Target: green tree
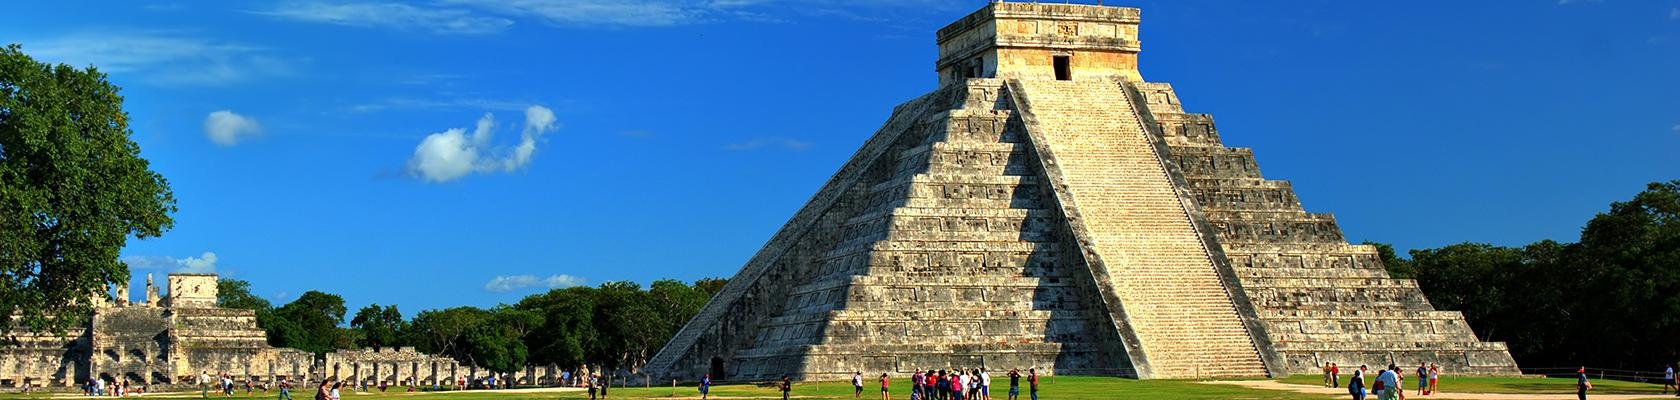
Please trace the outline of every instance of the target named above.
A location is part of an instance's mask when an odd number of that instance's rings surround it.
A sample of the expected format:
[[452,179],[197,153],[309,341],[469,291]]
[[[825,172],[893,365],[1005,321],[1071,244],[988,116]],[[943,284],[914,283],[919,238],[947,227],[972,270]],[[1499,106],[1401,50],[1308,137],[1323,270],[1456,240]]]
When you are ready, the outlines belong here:
[[1416,270],[1411,261],[1398,257],[1396,250],[1391,244],[1375,242],[1366,240],[1360,244],[1364,245],[1368,245],[1376,247],[1379,259],[1391,277],[1405,279],[1415,278],[1417,274]]
[[250,282],[243,280],[227,278],[221,278],[217,283],[218,288],[217,303],[218,307],[256,310],[262,312],[271,311],[273,307],[271,302],[252,293]]
[[356,347],[352,336],[347,334],[346,330],[340,328],[347,310],[341,296],[311,290],[305,293],[297,299],[275,310],[276,326],[279,332],[271,332],[271,341],[277,341],[279,346],[290,347],[321,354],[337,349]]
[[91,309],[91,297],[102,294],[109,285],[129,280],[129,269],[118,257],[129,236],[142,239],[159,236],[174,225],[170,214],[176,211],[176,202],[165,178],[150,169],[131,136],[118,87],[107,81],[105,75],[94,68],[79,69],[66,65],[51,65],[33,60],[15,44],[0,49],[0,289],[0,315],[16,315],[20,318],[0,318],[0,334],[10,333],[15,326],[28,331],[62,332]]
[[361,309],[355,314],[350,323],[351,327],[360,333],[360,346],[378,348],[403,346],[408,344],[403,334],[408,325],[395,305],[390,305],[382,307],[377,304],[372,304]]

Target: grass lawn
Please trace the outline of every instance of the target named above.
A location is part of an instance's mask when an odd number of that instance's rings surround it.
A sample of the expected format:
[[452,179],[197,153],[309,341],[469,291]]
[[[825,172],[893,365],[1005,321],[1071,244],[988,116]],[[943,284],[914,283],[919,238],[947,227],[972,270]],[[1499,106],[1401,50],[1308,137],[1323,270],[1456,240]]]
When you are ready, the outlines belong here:
[[[1314,395],[1289,392],[1249,389],[1232,386],[1204,384],[1185,380],[1139,380],[1105,377],[1058,376],[1053,384],[1047,376],[1041,382],[1040,398],[1047,400],[1074,399],[1215,399],[1225,400],[1248,399],[1257,400],[1340,399],[1340,396]],[[343,394],[345,400],[411,399],[418,400],[467,400],[471,399],[522,400],[586,399],[585,392],[552,392],[454,393],[444,392],[411,394],[395,389],[387,393]],[[853,390],[849,382],[796,383],[791,394],[795,398],[814,399],[853,399]],[[697,389],[690,384],[678,388],[674,397],[670,386],[647,388],[613,388],[609,393],[612,399],[641,399],[698,398]],[[760,387],[753,385],[718,385],[710,391],[713,398],[743,398],[780,399],[780,393],[772,387]],[[893,381],[892,400],[908,400],[909,386],[906,378]],[[0,398],[43,399],[52,396],[35,394],[26,397],[14,393],[0,394]],[[274,399],[277,394],[243,396],[241,390],[233,399]],[[867,386],[862,400],[880,399],[878,386],[872,390]],[[993,391],[993,400],[1007,400],[1007,386]],[[293,395],[296,400],[311,400],[312,391]],[[1029,398],[1024,387],[1019,399],[1025,400]],[[184,399],[198,399],[195,394]]]
[[[1552,393],[1574,393],[1576,381],[1570,378],[1449,376],[1442,376],[1437,387],[1444,392],[1469,393],[1515,393],[1519,394]],[[1657,394],[1662,392],[1662,385],[1658,384],[1593,379],[1593,394]],[[1285,383],[1313,385],[1321,385],[1323,381],[1322,375],[1296,375],[1280,380]],[[1408,374],[1405,384],[1407,390],[1415,392],[1415,376]],[[1345,374],[1340,377],[1344,386],[1350,375]],[[1375,377],[1374,371],[1370,376]],[[1370,384],[1369,377],[1366,385]]]

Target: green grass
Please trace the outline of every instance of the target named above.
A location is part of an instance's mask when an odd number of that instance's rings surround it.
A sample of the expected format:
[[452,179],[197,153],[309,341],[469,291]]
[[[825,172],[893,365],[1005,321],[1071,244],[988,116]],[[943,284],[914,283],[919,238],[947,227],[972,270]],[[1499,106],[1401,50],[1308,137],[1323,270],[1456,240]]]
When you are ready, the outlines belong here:
[[[1207,384],[1184,380],[1136,380],[1106,377],[1059,376],[1053,381],[1046,376],[1041,382],[1040,398],[1047,400],[1082,399],[1114,399],[1267,400],[1338,399],[1342,396],[1315,395],[1278,391],[1247,389],[1234,386]],[[389,393],[343,394],[345,400],[411,399],[416,400],[528,400],[587,399],[587,392],[545,393],[458,393],[442,392],[409,394],[393,387]],[[646,388],[614,388],[610,390],[611,399],[649,399],[698,398],[697,388],[686,384],[677,388],[675,397],[670,386]],[[853,390],[848,382],[795,383],[791,396],[804,399],[853,399]],[[780,393],[772,387],[743,384],[714,386],[710,394],[715,398],[741,398],[780,399]],[[909,399],[909,387],[907,379],[896,379],[890,396],[895,400]],[[255,394],[245,397],[240,390],[234,399],[274,399],[277,393],[271,392],[267,395]],[[874,389],[866,387],[862,400],[878,400],[881,396],[877,385]],[[993,389],[993,400],[1007,400],[1007,380],[1004,387]],[[41,399],[48,397],[44,395],[23,396],[14,394],[0,394],[0,398]],[[293,394],[294,399],[307,400],[312,398],[312,391]],[[1029,400],[1024,385],[1019,399]]]
[[[1513,393],[1517,394],[1574,393],[1576,381],[1571,378],[1505,377],[1455,376],[1447,375],[1441,377],[1436,387],[1444,392],[1467,393]],[[1658,384],[1592,379],[1593,394],[1657,394],[1662,392],[1662,385]],[[1312,385],[1322,385],[1323,379],[1321,375],[1296,375],[1280,380],[1285,383]],[[1409,374],[1404,384],[1409,393],[1416,391],[1415,374]],[[1341,376],[1341,383],[1345,385],[1350,376],[1345,374]],[[1371,384],[1368,377],[1367,385]],[[1376,376],[1373,371],[1370,376]]]

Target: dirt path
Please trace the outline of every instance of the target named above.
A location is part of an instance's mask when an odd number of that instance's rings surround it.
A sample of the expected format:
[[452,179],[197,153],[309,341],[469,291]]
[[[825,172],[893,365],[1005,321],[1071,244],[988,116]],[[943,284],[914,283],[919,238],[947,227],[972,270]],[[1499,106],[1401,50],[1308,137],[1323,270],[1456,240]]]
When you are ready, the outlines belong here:
[[[1442,391],[1428,396],[1409,395],[1407,399],[1442,399],[1459,400],[1463,399],[1480,400],[1575,400],[1577,395],[1570,393],[1548,394],[1512,394],[1490,393],[1459,393]],[[1244,381],[1209,381],[1200,383],[1211,384],[1231,385],[1257,389],[1288,391],[1302,393],[1333,395],[1340,395],[1346,398],[1351,398],[1345,388],[1328,388],[1312,385],[1289,384],[1267,380],[1246,380]],[[1602,394],[1589,394],[1588,398],[1592,400],[1622,400],[1671,398],[1671,396],[1655,395]],[[1366,399],[1375,399],[1376,395],[1371,395]]]

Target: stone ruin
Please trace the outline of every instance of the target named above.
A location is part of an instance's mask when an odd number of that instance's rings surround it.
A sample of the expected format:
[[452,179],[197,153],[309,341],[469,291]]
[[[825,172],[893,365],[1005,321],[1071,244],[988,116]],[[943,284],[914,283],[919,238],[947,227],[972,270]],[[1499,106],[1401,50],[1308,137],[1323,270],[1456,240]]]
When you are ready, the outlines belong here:
[[[131,305],[127,286],[117,285],[110,299],[95,297],[95,311],[81,328],[61,335],[18,333],[12,346],[0,347],[0,387],[16,388],[27,382],[38,388],[76,387],[95,377],[147,385],[196,385],[199,374],[231,374],[237,381],[274,382],[283,379],[320,381],[327,378],[377,385],[450,385],[458,378],[474,380],[490,377],[494,372],[461,364],[452,358],[418,352],[413,347],[337,350],[318,359],[308,351],[268,346],[265,331],[257,325],[254,310],[216,307],[218,277],[214,274],[173,273],[168,276],[168,297],[163,297],[148,274],[145,302]],[[560,367],[534,366],[499,376],[518,385],[550,385],[559,383]]]
[[148,274],[146,302],[130,304],[126,285],[119,285],[111,299],[95,298],[95,310],[80,329],[62,335],[19,333],[13,346],[0,347],[0,387],[18,387],[27,382],[37,387],[62,387],[79,385],[96,376],[112,381],[128,380],[137,384],[162,385],[194,382],[200,373],[218,374],[223,373],[265,381],[287,377],[302,377],[309,371],[314,359],[311,354],[300,350],[272,347],[267,344],[265,331],[258,327],[254,310],[216,308],[217,275],[175,273],[168,276],[169,296],[162,297]]
[[1252,377],[1315,373],[1324,362],[1345,366],[1438,363],[1449,373],[1510,375],[1519,373],[1504,344],[1479,341],[1459,312],[1435,310],[1412,280],[1389,278],[1373,246],[1349,245],[1331,215],[1305,212],[1288,182],[1263,178],[1251,149],[1224,146],[1209,114],[1186,113],[1170,84],[1144,81],[1137,69],[1139,9],[1117,7],[1003,2],[992,4],[938,31],[940,89],[896,107],[884,124],[652,360],[646,368],[655,378],[744,380],[775,379],[786,373],[801,379],[843,379],[853,372],[907,374],[915,370],[987,367],[994,370],[1037,368],[1045,373],[1114,375],[1141,378]]

